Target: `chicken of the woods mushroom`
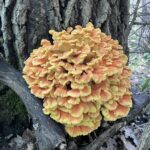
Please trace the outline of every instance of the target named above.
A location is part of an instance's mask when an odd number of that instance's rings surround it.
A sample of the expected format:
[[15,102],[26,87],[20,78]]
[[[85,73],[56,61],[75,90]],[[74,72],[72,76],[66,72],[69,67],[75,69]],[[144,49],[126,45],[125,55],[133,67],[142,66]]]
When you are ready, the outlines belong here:
[[98,28],[94,28],[93,23],[88,23],[85,28],[78,25],[74,29],[70,27],[60,32],[52,30],[49,31],[53,38],[53,43],[47,40],[43,39],[39,48],[33,50],[29,57],[25,62],[25,66],[23,70],[23,77],[29,86],[32,94],[43,100],[43,110],[44,114],[48,115],[56,121],[64,125],[66,131],[70,136],[74,137],[88,134],[100,126],[102,118],[107,121],[114,121],[120,118],[127,116],[132,105],[132,100],[131,98],[132,94],[130,91],[130,82],[131,70],[126,66],[127,60],[127,56],[123,53],[123,49],[117,40],[114,40],[109,36],[104,33]]

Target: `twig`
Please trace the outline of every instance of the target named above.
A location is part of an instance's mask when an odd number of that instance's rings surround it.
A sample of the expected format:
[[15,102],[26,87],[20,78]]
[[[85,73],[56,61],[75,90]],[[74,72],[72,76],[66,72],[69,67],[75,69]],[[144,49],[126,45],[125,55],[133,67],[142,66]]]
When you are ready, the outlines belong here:
[[142,26],[140,26],[137,30],[130,34],[132,35],[129,36],[135,35],[133,34],[138,33],[136,32],[142,28],[144,27]]
[[[147,3],[139,7],[138,10],[144,7],[149,4],[150,4],[150,2],[147,2]],[[134,12],[130,14],[130,16],[134,14]]]
[[133,17],[129,25],[128,24],[128,28],[126,30],[126,35],[128,36],[132,28],[132,26],[134,23],[136,19],[137,15],[138,8],[140,3],[140,0],[137,0],[134,12]]
[[84,148],[80,148],[80,150],[96,150],[96,149],[101,147],[106,140],[107,139],[109,138],[107,137],[113,136],[118,130],[119,132],[119,129],[123,127],[123,125],[124,127],[126,123],[124,122],[119,122],[121,123],[117,123],[111,127],[103,133],[90,144],[87,146],[82,147]]
[[95,131],[93,131],[95,138],[97,138],[97,135]]
[[134,22],[133,25],[142,25],[143,26],[150,25],[150,23],[148,22]]
[[93,139],[91,135],[89,133],[88,138],[89,136],[89,141],[92,142],[93,142]]

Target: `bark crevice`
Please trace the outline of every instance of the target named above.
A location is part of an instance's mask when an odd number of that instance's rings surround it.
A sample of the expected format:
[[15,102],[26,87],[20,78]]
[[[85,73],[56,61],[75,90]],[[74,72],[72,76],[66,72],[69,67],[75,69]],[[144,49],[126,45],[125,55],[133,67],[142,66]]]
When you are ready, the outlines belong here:
[[[20,67],[19,66],[17,56],[15,52],[14,45],[13,47],[14,38],[14,34],[12,28],[12,21],[11,23],[12,13],[16,3],[16,0],[12,0],[10,1],[3,1],[1,9],[1,21],[2,25],[1,30],[2,30],[3,46],[4,52],[6,60],[16,68]],[[11,52],[10,50],[11,48]]]

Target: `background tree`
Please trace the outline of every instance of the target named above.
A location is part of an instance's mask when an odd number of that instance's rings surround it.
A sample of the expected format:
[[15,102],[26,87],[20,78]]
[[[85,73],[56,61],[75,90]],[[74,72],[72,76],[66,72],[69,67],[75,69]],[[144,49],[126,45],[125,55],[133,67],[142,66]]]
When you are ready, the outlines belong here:
[[[139,17],[140,19],[139,23],[141,23],[141,25],[139,24],[141,28],[139,35],[139,41],[138,41],[141,51],[148,52],[150,52],[150,41],[149,43],[150,39],[150,5],[147,4],[150,4],[150,1],[148,0],[142,0],[142,5],[141,3],[142,7],[139,13]],[[138,22],[137,23],[138,25]]]

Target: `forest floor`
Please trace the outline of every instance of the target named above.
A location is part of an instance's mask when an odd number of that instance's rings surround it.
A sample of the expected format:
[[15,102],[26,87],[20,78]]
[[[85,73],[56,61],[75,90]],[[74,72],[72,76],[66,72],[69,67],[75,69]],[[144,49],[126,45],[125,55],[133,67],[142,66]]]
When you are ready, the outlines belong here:
[[[140,116],[136,117],[134,121],[132,123],[128,124],[120,130],[117,134],[112,137],[109,138],[100,149],[101,150],[119,150],[117,149],[126,150],[135,150],[140,140],[143,130],[145,126],[150,120],[150,113],[145,113]],[[131,53],[130,58],[129,65],[132,70],[133,70],[133,74],[131,78],[132,90],[135,94],[150,94],[150,88],[148,86],[147,79],[150,78],[150,61],[146,60],[144,55],[139,54],[133,55]],[[1,134],[0,137],[0,149],[3,150],[36,150],[36,144],[34,135],[32,131],[28,129],[26,129],[22,135],[13,135],[11,134],[5,137],[1,137]]]

